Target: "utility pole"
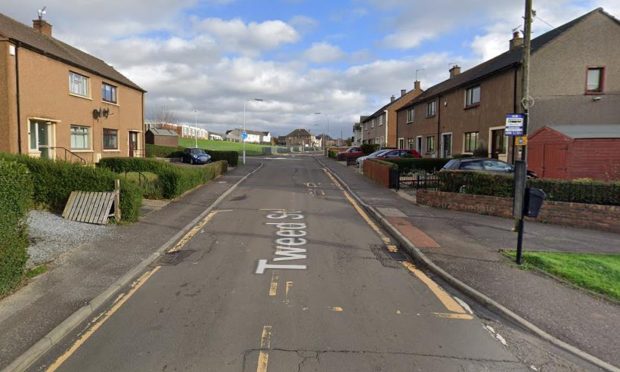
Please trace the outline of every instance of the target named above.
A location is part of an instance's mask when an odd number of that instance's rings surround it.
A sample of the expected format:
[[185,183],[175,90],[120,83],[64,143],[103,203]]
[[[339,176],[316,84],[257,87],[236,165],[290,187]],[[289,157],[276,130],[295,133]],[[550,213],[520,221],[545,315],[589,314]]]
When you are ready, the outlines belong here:
[[[531,44],[532,6],[532,0],[525,0],[524,33],[524,43],[522,59],[522,95],[521,103],[523,110],[524,117],[523,130],[523,136],[527,136],[529,120],[529,110],[533,103],[533,100],[530,95],[530,66]],[[522,168],[515,171],[515,201],[518,200],[521,202],[515,202],[515,206],[518,210],[514,212],[518,217],[517,225],[518,233],[516,260],[517,264],[522,264],[522,251],[524,228],[524,217],[523,208],[525,200],[527,173],[527,151],[526,146],[522,146],[521,162],[515,162],[516,168]]]

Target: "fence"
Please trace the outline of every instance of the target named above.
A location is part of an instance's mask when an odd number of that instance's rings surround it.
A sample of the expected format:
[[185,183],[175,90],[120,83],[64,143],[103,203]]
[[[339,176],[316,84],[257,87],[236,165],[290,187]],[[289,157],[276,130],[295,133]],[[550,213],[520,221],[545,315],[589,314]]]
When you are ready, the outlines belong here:
[[429,190],[438,190],[440,186],[440,181],[439,177],[435,174],[424,171],[417,171],[419,172],[404,174],[399,174],[399,187],[402,188],[422,189]]

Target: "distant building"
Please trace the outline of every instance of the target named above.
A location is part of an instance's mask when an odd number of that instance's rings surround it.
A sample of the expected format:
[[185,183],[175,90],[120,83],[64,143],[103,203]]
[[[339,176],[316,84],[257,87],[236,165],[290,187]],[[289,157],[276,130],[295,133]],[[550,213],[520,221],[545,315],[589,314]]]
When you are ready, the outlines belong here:
[[[259,144],[263,143],[270,144],[272,139],[270,132],[262,131],[246,130],[247,136],[245,143],[254,143]],[[238,128],[231,130],[226,131],[226,139],[230,141],[237,142],[242,142],[241,134],[242,136],[243,129]]]
[[296,129],[285,136],[285,140],[286,146],[299,146],[308,147],[312,146],[314,136],[305,129]]

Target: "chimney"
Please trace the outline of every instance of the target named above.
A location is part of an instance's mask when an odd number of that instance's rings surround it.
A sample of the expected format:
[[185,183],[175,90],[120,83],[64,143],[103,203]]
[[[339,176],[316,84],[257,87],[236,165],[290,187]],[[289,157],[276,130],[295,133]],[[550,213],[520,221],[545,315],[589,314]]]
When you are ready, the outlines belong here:
[[510,50],[520,47],[523,45],[523,39],[518,31],[514,31],[516,32],[513,32],[513,37],[510,41],[509,44]]
[[414,90],[419,91],[417,90],[421,90],[421,82],[418,80],[417,79],[414,83]]
[[52,37],[52,25],[47,22],[47,21],[40,19],[35,19],[37,20],[33,20],[33,28],[43,35],[50,37]]
[[389,102],[394,102],[396,98],[395,97],[393,94],[390,98],[392,100]]
[[407,89],[401,89],[401,97],[402,97],[407,93],[406,90]]
[[455,65],[449,70],[450,74],[450,78],[454,78],[456,76],[460,74],[461,70],[460,66],[456,65]]

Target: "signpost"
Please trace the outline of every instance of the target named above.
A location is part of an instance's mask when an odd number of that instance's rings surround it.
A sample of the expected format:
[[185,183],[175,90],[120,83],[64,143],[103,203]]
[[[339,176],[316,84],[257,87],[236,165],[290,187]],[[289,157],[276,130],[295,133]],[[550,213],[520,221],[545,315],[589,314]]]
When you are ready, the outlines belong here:
[[248,135],[246,131],[244,131],[241,133],[241,137],[244,142],[247,139]]
[[516,137],[524,135],[525,119],[525,114],[506,114],[505,131],[505,136],[511,136]]

